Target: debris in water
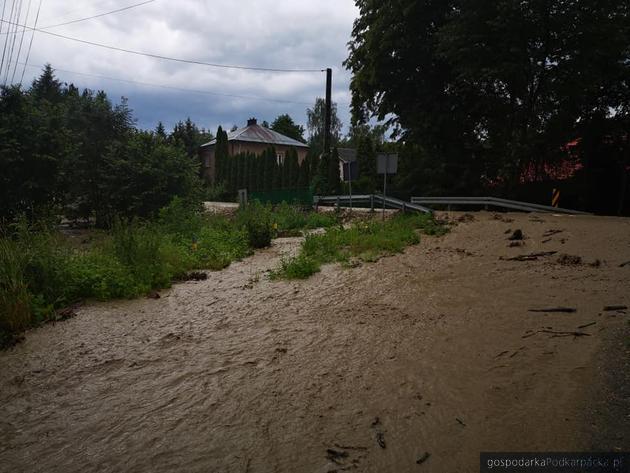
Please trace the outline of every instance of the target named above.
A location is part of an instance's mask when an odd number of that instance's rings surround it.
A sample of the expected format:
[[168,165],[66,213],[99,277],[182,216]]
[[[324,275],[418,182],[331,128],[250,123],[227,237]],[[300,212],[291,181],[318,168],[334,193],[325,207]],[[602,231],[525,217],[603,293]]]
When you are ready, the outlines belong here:
[[456,417],[456,421],[463,426],[467,426],[466,425],[461,419],[457,418]]
[[416,463],[419,464],[419,465],[424,463],[431,455],[429,452],[426,452],[416,460]]
[[574,337],[591,336],[591,334],[585,332],[573,331],[564,331],[544,330],[540,330],[537,332],[543,333],[547,333],[552,334],[553,338],[557,337],[561,337],[574,336]]
[[381,432],[377,432],[376,437],[377,442],[380,447],[384,449],[386,448],[386,442],[385,444],[384,434]]
[[577,312],[577,308],[565,307],[551,307],[549,308],[535,309],[531,309],[527,310],[530,312],[541,313],[573,313]]
[[557,263],[561,264],[562,265],[578,265],[582,264],[582,258],[579,256],[565,254],[561,254],[557,259]]
[[578,330],[579,329],[587,328],[587,327],[595,325],[597,322],[594,321],[583,325],[578,326]]
[[367,450],[367,447],[359,446],[348,446],[342,445],[335,443],[334,446],[342,450]]
[[612,311],[627,310],[628,308],[627,306],[623,305],[612,305],[610,306],[605,306],[603,310],[606,311]]
[[456,219],[459,222],[470,222],[475,221],[475,217],[472,215],[468,213],[462,215]]
[[524,239],[524,237],[523,233],[521,229],[516,229],[510,237],[508,237],[508,240],[515,241],[519,241]]
[[190,281],[199,281],[205,280],[209,279],[207,273],[199,271],[195,271],[188,273],[185,278],[185,280]]
[[532,261],[536,260],[541,257],[551,256],[557,253],[557,251],[548,251],[546,252],[539,252],[522,255],[519,255],[514,257],[506,258],[500,257],[500,259],[508,261]]
[[59,310],[55,312],[54,320],[57,321],[61,321],[69,319],[74,317],[77,315],[76,310],[79,306],[79,304],[75,304],[77,305],[70,306]]
[[506,223],[510,223],[514,220],[501,214],[496,213],[491,217],[495,220],[498,220]]
[[341,460],[348,457],[348,453],[344,451],[328,448],[326,451],[326,458],[331,461],[335,463],[340,464],[340,460]]

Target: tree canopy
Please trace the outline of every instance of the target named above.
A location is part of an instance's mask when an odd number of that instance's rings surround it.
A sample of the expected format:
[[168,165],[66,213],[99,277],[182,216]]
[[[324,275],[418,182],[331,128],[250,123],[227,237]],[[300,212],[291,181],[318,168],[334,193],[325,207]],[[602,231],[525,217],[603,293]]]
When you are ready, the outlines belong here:
[[[307,127],[309,134],[309,145],[318,155],[323,149],[323,145],[325,122],[325,99],[318,97],[312,109],[310,108],[307,109]],[[341,138],[342,123],[338,117],[337,110],[337,104],[333,102],[331,108],[332,108],[331,119],[331,137],[333,146],[337,144]]]
[[196,150],[197,142],[208,138],[189,120],[179,125],[169,137],[163,127],[158,125],[156,132],[139,131],[135,126],[133,117],[125,99],[114,105],[103,91],[80,90],[71,84],[64,84],[56,79],[52,67],[47,65],[28,90],[15,87],[0,88],[0,218],[11,220],[22,214],[32,218],[51,212],[73,218],[93,219],[100,226],[108,226],[115,217],[150,217],[177,195],[186,199],[197,194],[201,183],[197,175],[199,166]]
[[277,117],[273,122],[270,127],[273,130],[277,132],[301,142],[305,143],[306,141],[303,136],[305,131],[303,126],[295,123],[291,116],[287,114],[282,114]]
[[584,0],[500,0],[489,2],[478,0],[402,0],[395,2],[356,0],[361,14],[354,24],[346,67],[354,74],[351,83],[353,121],[356,125],[374,117],[387,122],[405,143],[419,146],[433,172],[440,172],[455,176],[467,176],[471,186],[490,181],[514,184],[526,165],[553,162],[563,155],[563,147],[572,140],[596,133],[595,141],[602,142],[627,131],[630,113],[630,6],[627,2]]

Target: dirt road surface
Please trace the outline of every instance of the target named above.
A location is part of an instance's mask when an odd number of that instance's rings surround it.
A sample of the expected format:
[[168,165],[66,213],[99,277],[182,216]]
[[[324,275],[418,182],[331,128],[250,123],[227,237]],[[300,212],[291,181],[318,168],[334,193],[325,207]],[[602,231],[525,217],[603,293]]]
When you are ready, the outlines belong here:
[[[480,451],[569,451],[630,449],[628,375],[630,316],[624,310],[603,310],[605,306],[630,305],[630,265],[619,266],[630,259],[630,220],[614,218],[482,213],[450,215],[461,220],[445,237],[423,237],[421,243],[401,254],[348,270],[332,264],[306,282],[271,282],[264,273],[299,246],[298,239],[280,239],[271,247],[200,282],[183,283],[161,293],[162,298],[90,304],[73,319],[31,331],[22,344],[0,354],[0,470],[7,472],[402,472],[478,472]],[[508,237],[517,228],[525,234],[524,246],[510,247]],[[514,256],[554,251],[558,253],[523,261],[507,260]],[[558,306],[576,308],[574,313],[528,311]]]

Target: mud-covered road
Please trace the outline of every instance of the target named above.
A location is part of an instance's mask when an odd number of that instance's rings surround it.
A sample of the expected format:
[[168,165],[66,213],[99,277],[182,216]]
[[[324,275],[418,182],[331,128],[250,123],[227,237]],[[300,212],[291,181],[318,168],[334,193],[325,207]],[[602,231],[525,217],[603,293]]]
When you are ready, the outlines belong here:
[[[565,451],[629,449],[628,359],[629,315],[624,311],[604,311],[604,306],[630,305],[630,265],[619,266],[630,259],[630,220],[598,217],[476,213],[471,219],[465,217],[444,237],[422,237],[422,242],[404,253],[353,269],[329,266],[306,282],[271,282],[264,271],[277,266],[280,256],[297,250],[299,239],[278,239],[273,246],[200,282],[183,283],[161,293],[161,298],[93,304],[83,307],[74,319],[30,331],[22,344],[0,354],[0,472],[300,472],[362,471],[371,472],[478,472],[479,451]],[[509,247],[508,232],[519,228],[525,235],[524,246]],[[513,256],[554,251],[558,253],[523,261],[507,260]],[[575,313],[528,312],[556,306],[577,308]],[[560,255],[581,256],[581,262]]]

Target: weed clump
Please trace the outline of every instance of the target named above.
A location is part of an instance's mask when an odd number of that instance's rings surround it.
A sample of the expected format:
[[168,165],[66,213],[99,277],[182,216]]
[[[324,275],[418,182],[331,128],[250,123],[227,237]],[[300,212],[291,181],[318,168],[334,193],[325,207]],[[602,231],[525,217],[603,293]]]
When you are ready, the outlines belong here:
[[324,234],[308,235],[302,245],[300,252],[296,257],[282,261],[280,267],[272,273],[272,278],[295,279],[304,279],[319,271],[322,264],[338,262],[348,265],[357,259],[366,262],[374,262],[384,256],[403,252],[407,246],[419,243],[420,239],[419,233],[430,235],[442,235],[448,231],[444,226],[437,224],[431,215],[414,215],[400,214],[384,222],[372,220],[356,222],[350,228],[336,227],[329,228]]

